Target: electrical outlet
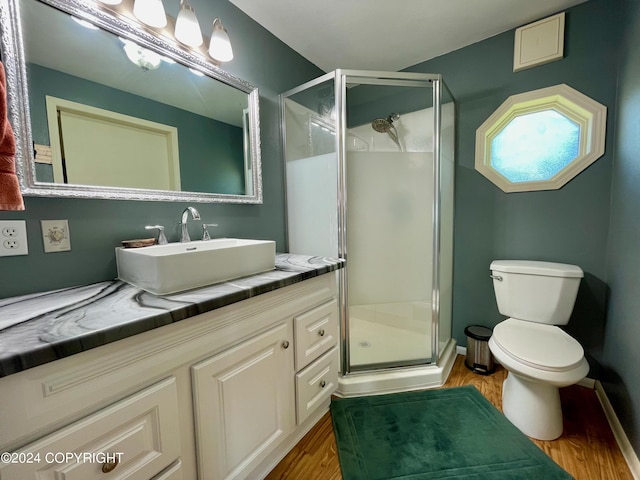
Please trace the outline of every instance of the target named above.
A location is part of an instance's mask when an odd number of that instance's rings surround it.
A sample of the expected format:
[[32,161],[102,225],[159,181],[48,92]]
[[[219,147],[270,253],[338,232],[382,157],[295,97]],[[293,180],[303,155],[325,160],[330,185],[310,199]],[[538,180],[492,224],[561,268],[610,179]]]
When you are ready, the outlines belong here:
[[0,256],[7,256],[28,255],[28,247],[26,229],[26,221],[22,220],[18,220],[16,221],[0,221]]

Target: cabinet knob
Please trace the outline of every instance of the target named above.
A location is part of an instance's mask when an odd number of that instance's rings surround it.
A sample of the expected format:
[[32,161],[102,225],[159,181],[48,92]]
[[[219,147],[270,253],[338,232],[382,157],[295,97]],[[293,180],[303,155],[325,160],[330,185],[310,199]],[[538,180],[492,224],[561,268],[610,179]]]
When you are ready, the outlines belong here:
[[319,336],[321,336],[321,337],[325,335],[325,331],[324,329],[320,329],[318,332]]
[[289,341],[285,340],[282,342],[282,346],[285,350],[286,349],[289,347]]
[[103,463],[101,470],[104,473],[109,473],[115,469],[118,465],[120,460],[116,459],[115,460],[106,462]]
[[320,384],[319,384],[321,388],[324,388],[326,385],[326,381],[322,380],[321,380]]

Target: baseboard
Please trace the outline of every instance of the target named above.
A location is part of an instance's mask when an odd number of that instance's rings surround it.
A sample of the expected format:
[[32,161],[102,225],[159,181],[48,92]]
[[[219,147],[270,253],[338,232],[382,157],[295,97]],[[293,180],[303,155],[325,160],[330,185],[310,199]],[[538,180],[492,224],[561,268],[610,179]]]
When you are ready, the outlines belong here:
[[577,383],[577,385],[592,389],[595,389],[595,384],[596,380],[593,379],[588,377],[585,377]]
[[595,380],[595,390],[615,438],[628,465],[635,480],[640,480],[640,461],[629,440],[605,392],[600,381]]

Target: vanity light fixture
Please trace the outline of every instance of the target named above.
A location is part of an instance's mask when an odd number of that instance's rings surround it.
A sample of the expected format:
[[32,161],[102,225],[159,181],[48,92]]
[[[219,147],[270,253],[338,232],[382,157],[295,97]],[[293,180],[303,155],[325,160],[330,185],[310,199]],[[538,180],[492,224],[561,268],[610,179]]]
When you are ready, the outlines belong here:
[[144,71],[154,70],[158,68],[162,61],[162,56],[152,51],[142,47],[131,41],[120,38],[120,39],[124,44],[123,48],[129,60],[133,63],[138,66]]
[[231,43],[227,32],[219,18],[215,18],[213,22],[213,30],[210,41],[209,54],[213,59],[219,62],[227,62],[233,59],[233,53]]
[[234,57],[232,46],[228,33],[220,18],[216,17],[212,22],[213,29],[210,39],[203,35],[201,28],[194,9],[191,5],[189,0],[180,0],[177,18],[168,17],[164,9],[163,0],[128,0],[122,3],[123,7],[118,6],[123,0],[95,0],[96,2],[116,6],[107,9],[132,19],[130,6],[133,5],[133,16],[138,22],[158,30],[160,35],[174,41],[183,48],[190,49],[197,55],[204,56],[208,55],[218,64],[231,61]]
[[186,0],[180,0],[180,9],[176,21],[174,34],[177,40],[188,46],[195,47],[202,45],[203,39],[201,29],[193,8]]
[[164,28],[167,24],[167,19],[162,0],[134,0],[133,13],[138,20],[149,26],[157,28]]

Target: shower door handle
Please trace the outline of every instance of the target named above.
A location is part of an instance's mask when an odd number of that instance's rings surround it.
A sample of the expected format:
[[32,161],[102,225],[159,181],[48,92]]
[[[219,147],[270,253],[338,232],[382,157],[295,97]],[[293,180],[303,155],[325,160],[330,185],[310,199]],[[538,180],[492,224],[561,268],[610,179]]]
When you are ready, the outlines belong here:
[[502,276],[494,275],[493,275],[494,274],[490,275],[490,279],[491,278],[494,280],[501,281],[499,282],[503,281],[503,277]]

